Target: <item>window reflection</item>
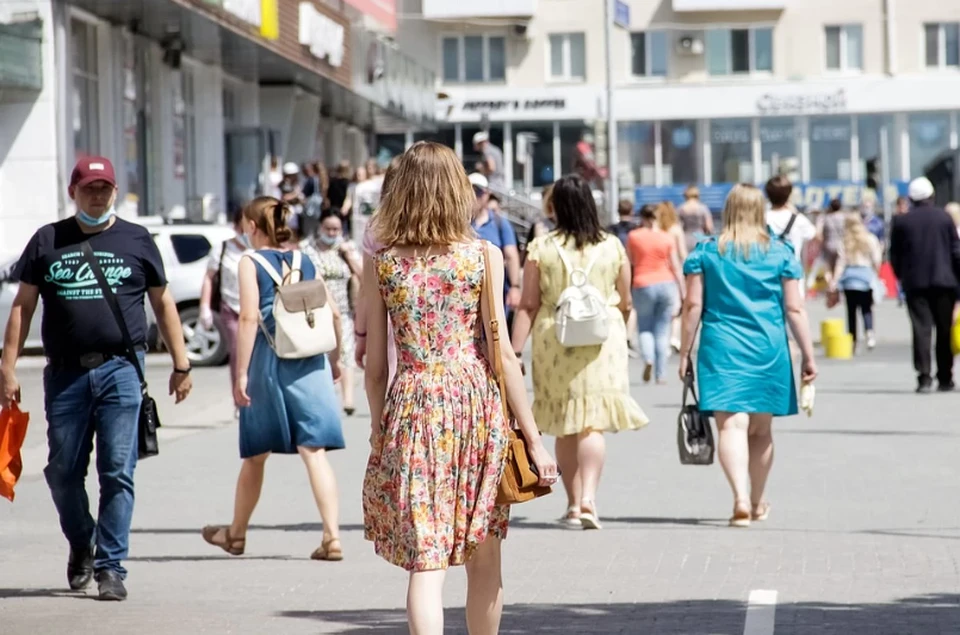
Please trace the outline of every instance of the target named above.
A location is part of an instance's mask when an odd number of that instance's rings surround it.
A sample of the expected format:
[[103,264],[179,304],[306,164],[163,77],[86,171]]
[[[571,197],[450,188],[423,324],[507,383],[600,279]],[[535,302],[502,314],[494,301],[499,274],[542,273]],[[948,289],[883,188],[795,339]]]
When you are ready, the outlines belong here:
[[950,117],[948,113],[916,113],[909,115],[910,161],[910,178],[921,176],[924,172],[924,167],[940,154],[950,148]]
[[693,183],[700,181],[700,155],[696,121],[666,121],[661,124],[661,132],[663,163],[663,181],[665,185]]
[[752,150],[752,125],[750,119],[735,119],[731,120],[719,120],[711,122],[710,132],[711,152],[711,167],[713,183],[725,183],[754,182],[754,176]]
[[811,180],[851,180],[852,176],[851,161],[851,121],[849,116],[833,116],[829,117],[811,117],[810,122],[810,170]]

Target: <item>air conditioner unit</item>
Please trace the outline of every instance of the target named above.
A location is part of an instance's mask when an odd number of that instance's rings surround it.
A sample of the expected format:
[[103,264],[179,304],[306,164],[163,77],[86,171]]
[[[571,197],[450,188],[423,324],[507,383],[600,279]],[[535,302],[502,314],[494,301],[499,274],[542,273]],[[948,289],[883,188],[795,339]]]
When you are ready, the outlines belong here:
[[520,40],[532,40],[534,33],[528,22],[523,22],[521,23],[516,23],[513,25],[511,30],[514,37]]
[[678,37],[676,44],[676,50],[678,54],[683,55],[698,56],[704,54],[704,44],[702,39],[699,34],[683,34]]

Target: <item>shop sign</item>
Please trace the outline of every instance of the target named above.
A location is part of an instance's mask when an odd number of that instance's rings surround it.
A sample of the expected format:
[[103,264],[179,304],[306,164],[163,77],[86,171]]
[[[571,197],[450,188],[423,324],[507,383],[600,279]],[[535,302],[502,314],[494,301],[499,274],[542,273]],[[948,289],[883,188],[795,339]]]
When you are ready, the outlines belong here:
[[821,114],[843,112],[847,111],[847,96],[845,90],[841,89],[834,92],[815,94],[801,94],[781,95],[769,93],[763,95],[756,101],[756,107],[758,114],[767,116],[778,115],[788,115]]
[[[864,199],[867,188],[865,184],[849,181],[815,181],[793,183],[792,203],[801,209],[809,211],[823,210],[834,198],[839,198],[845,207],[855,207],[860,205]],[[636,186],[635,191],[635,205],[639,207],[648,204],[657,204],[664,201],[669,201],[679,205],[684,201],[684,192],[687,185],[679,186]],[[726,198],[734,185],[730,183],[709,185],[699,184],[700,200],[713,211],[722,211]],[[877,197],[882,203],[907,193],[908,181],[893,181],[884,192],[877,192]]]
[[262,18],[262,0],[223,0],[222,5],[224,10],[250,24],[260,27]]
[[386,28],[391,31],[396,30],[397,24],[397,4],[396,0],[346,0],[347,4],[351,5],[362,13],[367,14]]
[[548,112],[563,111],[566,107],[566,100],[562,98],[551,98],[547,99],[503,100],[473,100],[464,102],[462,108],[463,112],[488,113]]
[[341,67],[345,51],[345,27],[324,14],[319,12],[312,2],[301,2],[299,9],[299,42],[309,48],[311,55],[319,59],[326,59],[333,67]]

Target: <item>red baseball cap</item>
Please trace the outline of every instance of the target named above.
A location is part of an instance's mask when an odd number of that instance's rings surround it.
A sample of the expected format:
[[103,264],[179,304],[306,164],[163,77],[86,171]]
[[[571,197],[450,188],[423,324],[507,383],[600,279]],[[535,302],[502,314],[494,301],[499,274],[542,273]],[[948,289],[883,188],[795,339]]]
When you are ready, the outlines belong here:
[[104,157],[94,156],[88,156],[78,160],[71,176],[70,183],[70,187],[82,187],[97,181],[103,181],[109,183],[111,186],[116,187],[116,180],[114,168],[111,162]]

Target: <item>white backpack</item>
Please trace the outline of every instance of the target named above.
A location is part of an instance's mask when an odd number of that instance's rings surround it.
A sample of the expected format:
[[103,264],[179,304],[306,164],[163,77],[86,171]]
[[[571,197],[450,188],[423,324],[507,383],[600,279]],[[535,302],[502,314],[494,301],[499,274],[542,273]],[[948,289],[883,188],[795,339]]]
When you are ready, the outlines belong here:
[[565,347],[598,346],[607,340],[609,332],[609,316],[607,300],[601,292],[588,281],[589,274],[602,250],[597,250],[584,269],[574,268],[560,241],[554,238],[554,242],[565,269],[569,274],[570,283],[561,294],[556,306],[555,316],[557,341]]
[[[271,337],[261,318],[260,327],[267,340],[280,359],[301,359],[313,357],[334,351],[337,346],[333,312],[325,283],[321,278],[304,281],[301,266],[303,253],[294,251],[290,272],[283,276],[282,267],[279,271],[259,253],[249,254],[252,259],[261,265],[275,283],[275,297],[272,311],[275,321],[275,336]],[[291,281],[295,274],[298,279],[297,283]]]

